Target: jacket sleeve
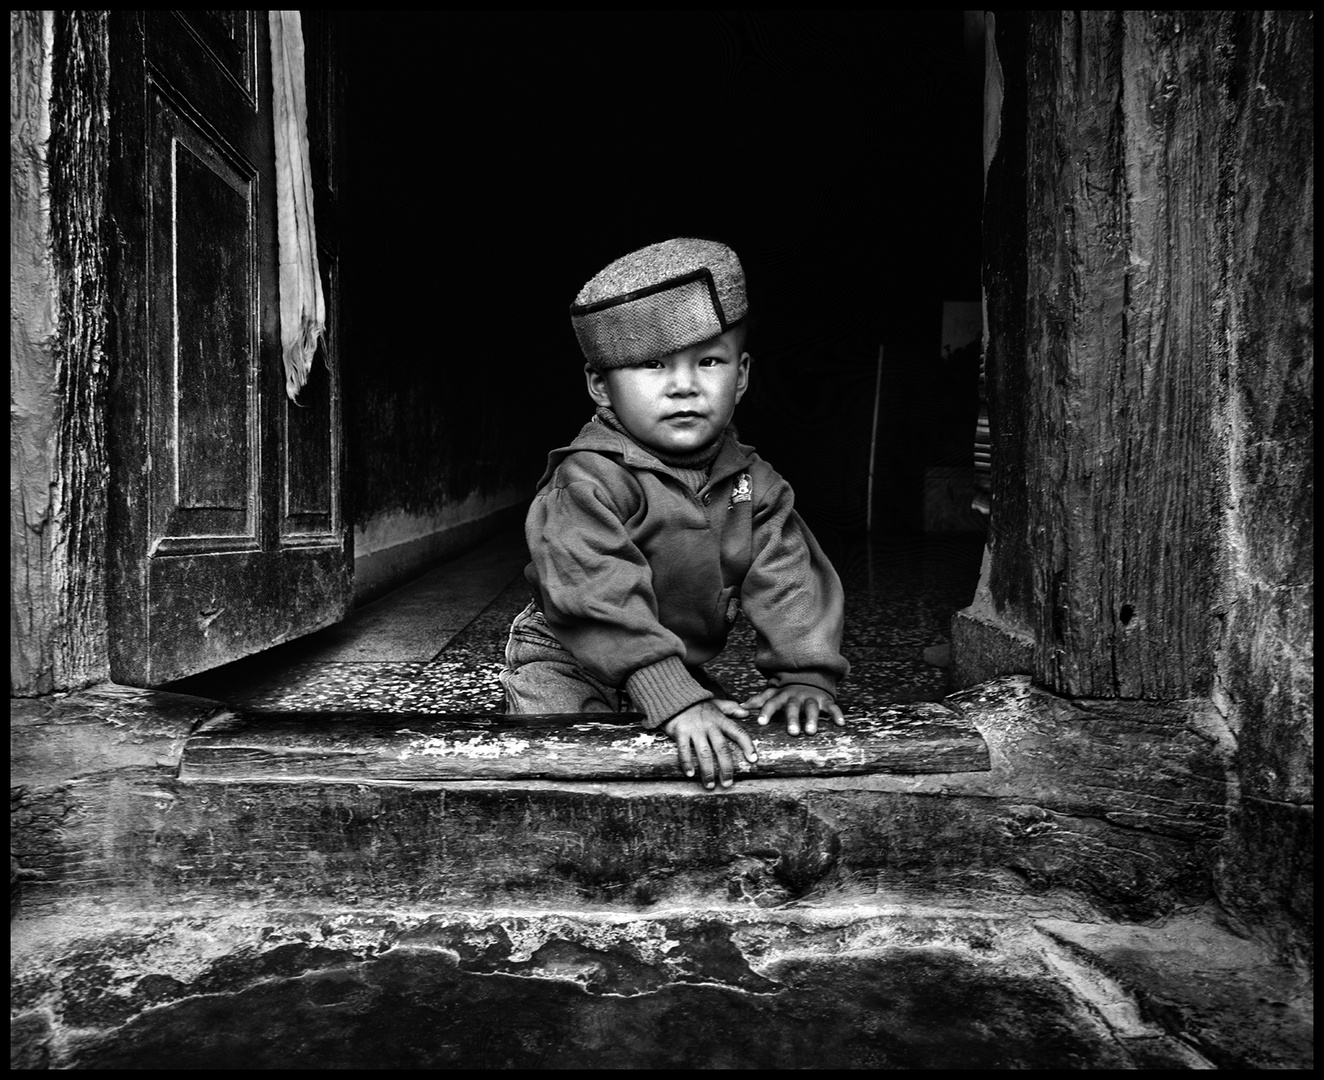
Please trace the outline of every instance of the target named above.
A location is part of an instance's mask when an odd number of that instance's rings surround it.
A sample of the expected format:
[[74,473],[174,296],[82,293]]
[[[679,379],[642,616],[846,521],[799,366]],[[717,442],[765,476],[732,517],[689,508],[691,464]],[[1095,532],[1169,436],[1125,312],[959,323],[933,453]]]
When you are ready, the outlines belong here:
[[645,727],[654,728],[699,701],[711,699],[713,695],[698,684],[683,663],[684,648],[680,638],[659,623],[650,567],[627,533],[624,521],[629,512],[624,491],[613,492],[571,464],[535,497],[526,520],[526,536],[547,624],[557,638],[591,674],[612,686],[626,688],[633,702],[646,714]]
[[742,587],[741,606],[756,632],[756,667],[773,685],[804,684],[819,687],[835,697],[839,683],[850,669],[841,651],[844,622],[844,594],[837,573],[795,509],[792,488],[782,477],[764,463],[755,484],[756,503],[753,512],[751,565]]

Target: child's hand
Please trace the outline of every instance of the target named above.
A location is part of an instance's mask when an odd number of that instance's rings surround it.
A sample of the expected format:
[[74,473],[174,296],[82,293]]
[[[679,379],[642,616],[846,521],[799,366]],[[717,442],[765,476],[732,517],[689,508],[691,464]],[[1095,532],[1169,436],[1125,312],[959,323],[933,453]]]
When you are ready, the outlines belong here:
[[735,763],[731,743],[737,744],[751,764],[758,759],[753,741],[736,719],[748,716],[747,710],[733,701],[713,699],[699,702],[673,717],[663,725],[663,731],[676,742],[681,769],[687,777],[693,777],[697,767],[701,784],[712,790],[716,779],[726,788],[734,782]]
[[779,710],[785,710],[788,735],[798,735],[801,731],[801,717],[803,713],[805,734],[816,734],[820,715],[825,712],[832,716],[837,726],[844,726],[845,720],[842,710],[827,692],[816,687],[802,684],[792,684],[782,687],[768,687],[743,702],[743,709],[759,709],[757,723],[765,727]]

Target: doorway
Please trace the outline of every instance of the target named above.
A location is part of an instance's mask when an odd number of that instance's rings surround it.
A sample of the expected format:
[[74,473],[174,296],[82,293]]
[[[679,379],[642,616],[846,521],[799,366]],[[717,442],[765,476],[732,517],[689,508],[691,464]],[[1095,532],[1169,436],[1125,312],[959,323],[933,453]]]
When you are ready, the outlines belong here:
[[350,203],[345,236],[346,380],[350,502],[358,525],[401,508],[418,509],[537,481],[547,450],[568,440],[587,415],[567,307],[582,283],[619,254],[673,235],[696,234],[722,239],[741,253],[756,317],[749,342],[755,361],[751,388],[736,419],[742,434],[787,477],[814,529],[845,538],[863,528],[866,511],[871,420],[883,350],[874,516],[880,532],[920,531],[924,470],[950,457],[953,423],[972,441],[976,358],[941,355],[943,303],[980,299],[982,18],[968,25],[961,12],[684,12],[357,13],[347,56]]
[[[925,533],[925,475],[971,463],[978,350],[943,351],[944,309],[978,299],[982,42],[960,12],[898,13],[695,12],[659,13],[356,13],[345,28],[346,169],[341,220],[348,508],[356,527],[401,512],[420,513],[515,486],[530,494],[549,449],[568,440],[588,415],[567,308],[584,279],[631,247],[686,233],[723,238],[742,255],[755,311],[752,388],[736,417],[741,434],[795,486],[798,507],[862,603],[859,661],[883,664],[873,694],[941,698],[942,673],[923,667],[922,649],[946,637],[946,621],[974,592],[982,540],[977,532]],[[455,639],[460,610],[498,623],[520,588],[517,520],[470,558],[514,569],[473,608],[458,575],[438,594],[420,580],[361,611],[359,618],[247,664],[252,692],[346,707],[382,699],[366,668],[326,669],[327,685],[359,688],[347,697],[283,675],[288,663],[429,664],[479,646],[490,626]],[[412,698],[435,707],[438,694],[486,703],[500,644],[491,636],[479,668],[438,683],[420,669]],[[408,613],[433,605],[432,629],[397,650]],[[182,690],[236,683],[229,670],[179,684]]]

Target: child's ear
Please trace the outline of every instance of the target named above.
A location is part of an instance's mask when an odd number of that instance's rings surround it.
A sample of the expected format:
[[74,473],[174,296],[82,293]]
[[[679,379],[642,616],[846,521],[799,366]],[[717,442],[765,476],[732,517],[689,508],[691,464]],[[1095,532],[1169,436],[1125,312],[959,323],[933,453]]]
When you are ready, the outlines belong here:
[[742,352],[738,364],[738,371],[735,394],[736,404],[740,401],[748,387],[751,361],[750,353]]
[[588,394],[595,404],[606,407],[611,407],[611,402],[604,373],[585,363],[585,371]]

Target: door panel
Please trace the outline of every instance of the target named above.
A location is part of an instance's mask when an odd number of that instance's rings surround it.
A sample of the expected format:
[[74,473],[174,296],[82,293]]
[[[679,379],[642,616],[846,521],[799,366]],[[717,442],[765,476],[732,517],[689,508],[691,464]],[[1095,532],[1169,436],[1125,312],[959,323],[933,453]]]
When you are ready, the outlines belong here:
[[[242,657],[342,619],[352,601],[352,548],[340,498],[343,449],[340,428],[336,205],[316,207],[328,313],[328,334],[297,407],[285,396],[280,347],[269,41],[265,12],[150,12],[114,12],[112,22],[110,207],[115,241],[109,430],[111,480],[109,596],[112,678],[128,685],[156,685]],[[334,95],[321,94],[309,122],[334,130]],[[320,33],[307,45],[325,78],[335,79],[325,54],[330,33]]]
[[257,170],[189,123],[157,85],[150,88],[148,154],[148,297],[152,333],[149,345],[153,419],[151,438],[151,556],[258,546],[260,436],[257,297]]
[[237,11],[209,11],[193,10],[176,13],[188,31],[193,34],[219,69],[230,76],[238,87],[248,96],[250,103],[256,106],[253,96],[256,68],[255,27],[257,16],[264,16],[265,12]]

